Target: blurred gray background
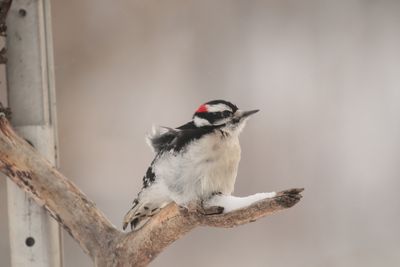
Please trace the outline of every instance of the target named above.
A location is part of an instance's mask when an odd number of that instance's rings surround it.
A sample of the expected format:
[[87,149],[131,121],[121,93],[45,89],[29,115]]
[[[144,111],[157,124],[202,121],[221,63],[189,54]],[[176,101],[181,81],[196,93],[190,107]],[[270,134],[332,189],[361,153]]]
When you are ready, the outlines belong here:
[[[196,1],[180,0],[158,1],[54,0],[52,4],[55,51],[61,171],[81,188],[116,225],[120,226],[122,218],[141,186],[141,179],[153,156],[143,139],[153,123],[169,126],[178,126],[188,121],[199,104],[212,99],[228,99],[244,109],[258,108],[262,111],[252,118],[242,135],[242,158],[234,195],[242,196],[262,191],[276,191],[293,187],[305,187],[304,198],[295,208],[235,229],[198,228],[169,247],[153,262],[152,266],[205,266],[348,267],[400,266],[400,64],[400,1],[342,0],[338,1],[256,0],[247,1],[209,0]],[[92,266],[89,259],[69,236],[65,234],[65,267]],[[8,237],[4,203],[4,178],[1,178],[0,236]],[[7,238],[1,238],[0,266],[9,265]]]

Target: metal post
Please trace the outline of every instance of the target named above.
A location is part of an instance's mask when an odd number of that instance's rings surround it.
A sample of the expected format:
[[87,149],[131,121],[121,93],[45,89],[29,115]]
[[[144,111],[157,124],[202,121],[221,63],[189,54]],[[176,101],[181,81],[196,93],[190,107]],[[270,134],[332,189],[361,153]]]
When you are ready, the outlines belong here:
[[[54,164],[57,164],[57,143],[54,74],[50,12],[50,0],[14,0],[6,22],[8,26],[7,35],[8,61],[7,65],[8,103],[12,110],[13,114],[12,122],[17,131]],[[48,216],[45,210],[38,206],[32,201],[16,186],[9,180],[7,186],[11,256],[12,267],[28,266],[33,267],[54,267],[61,266],[61,253],[60,230],[56,222]]]

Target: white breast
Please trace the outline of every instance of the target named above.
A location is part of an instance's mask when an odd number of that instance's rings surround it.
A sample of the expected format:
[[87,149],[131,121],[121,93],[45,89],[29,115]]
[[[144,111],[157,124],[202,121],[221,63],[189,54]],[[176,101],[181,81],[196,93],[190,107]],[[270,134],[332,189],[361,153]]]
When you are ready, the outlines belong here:
[[204,136],[199,140],[195,141],[187,147],[186,153],[175,155],[166,155],[166,158],[159,162],[155,170],[157,177],[161,177],[160,182],[164,183],[170,193],[170,198],[179,204],[183,205],[193,200],[208,198],[212,193],[219,192],[229,195],[233,192],[241,152],[238,137],[237,135],[229,136],[223,136],[218,132]]
[[234,184],[236,179],[238,166],[240,159],[240,151],[241,153],[238,137],[222,137],[215,135],[210,137],[209,140],[204,140],[209,142],[210,146],[209,147],[208,157],[204,157],[208,164],[205,164],[203,176],[201,180],[201,185],[200,194],[206,196],[212,193],[219,192],[228,195],[232,193],[234,189]]

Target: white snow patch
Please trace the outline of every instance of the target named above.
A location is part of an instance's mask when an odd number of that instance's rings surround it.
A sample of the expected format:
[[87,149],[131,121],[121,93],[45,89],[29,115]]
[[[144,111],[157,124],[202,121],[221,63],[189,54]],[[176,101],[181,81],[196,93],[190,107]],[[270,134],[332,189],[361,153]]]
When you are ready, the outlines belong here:
[[205,207],[219,206],[224,207],[224,213],[230,212],[234,210],[240,209],[248,206],[263,199],[270,198],[272,198],[276,196],[276,192],[270,192],[268,193],[256,193],[256,194],[245,197],[237,197],[229,195],[216,195],[209,200],[205,205],[207,206]]

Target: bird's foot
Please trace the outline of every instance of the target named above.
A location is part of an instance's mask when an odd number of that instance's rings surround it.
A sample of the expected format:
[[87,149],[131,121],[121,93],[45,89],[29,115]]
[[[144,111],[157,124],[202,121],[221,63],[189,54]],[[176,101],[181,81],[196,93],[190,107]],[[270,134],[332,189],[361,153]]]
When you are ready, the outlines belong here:
[[215,215],[222,214],[224,210],[224,207],[218,206],[213,206],[209,207],[200,207],[202,208],[197,211],[203,215]]
[[180,206],[180,209],[185,212],[192,213],[198,213],[202,215],[215,215],[223,213],[224,209],[224,207],[218,206],[205,206],[203,205],[203,201],[198,201],[194,202],[190,202],[188,205],[184,206]]
[[[204,205],[204,200],[202,200],[199,204],[197,211],[201,214],[204,215],[213,215],[222,214],[224,210],[224,207],[220,206],[208,206]],[[220,193],[216,193],[217,195],[222,194]]]

